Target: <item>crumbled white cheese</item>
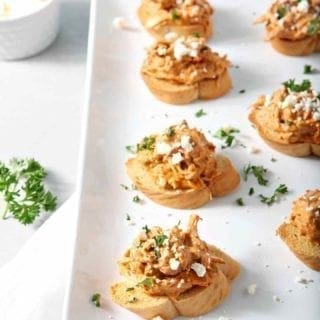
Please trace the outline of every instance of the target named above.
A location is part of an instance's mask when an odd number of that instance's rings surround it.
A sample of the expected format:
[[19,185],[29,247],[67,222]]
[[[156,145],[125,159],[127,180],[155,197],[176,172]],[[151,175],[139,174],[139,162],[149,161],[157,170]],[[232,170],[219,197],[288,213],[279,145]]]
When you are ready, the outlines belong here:
[[119,29],[124,29],[126,24],[125,19],[122,17],[115,17],[113,20],[113,24],[114,28]]
[[159,142],[158,144],[157,142],[155,149],[156,153],[161,155],[166,154],[170,154],[171,150],[172,152],[172,147],[167,143],[163,142]]
[[252,284],[247,287],[247,291],[249,295],[255,295],[257,288],[257,284]]
[[184,159],[181,153],[180,152],[176,152],[178,153],[173,154],[171,160],[172,164],[174,165],[178,164],[184,160]]
[[161,56],[165,56],[167,53],[167,48],[165,47],[159,47],[157,50],[157,54]]
[[205,266],[200,263],[194,263],[191,265],[191,269],[194,270],[198,277],[204,277],[206,273],[206,269]]
[[260,152],[261,150],[260,149],[253,146],[249,146],[247,149],[248,153],[253,154],[261,153]]
[[180,265],[180,264],[179,260],[172,258],[169,261],[169,265],[171,270],[175,271],[178,270],[178,269]]
[[195,41],[189,42],[191,43],[186,43],[185,38],[178,38],[174,43],[173,52],[174,50],[174,56],[179,62],[184,56],[197,57],[199,53],[199,45],[196,49],[194,43],[196,43]]
[[309,10],[309,4],[308,0],[303,0],[299,2],[297,6],[297,9],[298,11],[307,13]]
[[178,35],[177,34],[173,32],[171,32],[167,33],[164,37],[164,39],[168,42],[173,42],[177,39]]
[[192,151],[193,149],[193,147],[191,143],[190,136],[186,135],[182,135],[181,137],[181,141],[180,143],[182,148],[188,152]]

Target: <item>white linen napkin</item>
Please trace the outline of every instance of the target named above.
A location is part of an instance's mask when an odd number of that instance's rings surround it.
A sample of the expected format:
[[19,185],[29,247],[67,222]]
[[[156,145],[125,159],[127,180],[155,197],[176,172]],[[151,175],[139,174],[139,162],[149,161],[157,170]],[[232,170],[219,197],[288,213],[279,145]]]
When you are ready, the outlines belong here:
[[15,258],[0,269],[0,320],[60,320],[62,317],[62,307],[64,296],[65,286],[71,261],[71,247],[73,244],[76,221],[76,199],[74,194],[69,200],[59,208],[51,218],[47,220],[44,224],[21,249]]

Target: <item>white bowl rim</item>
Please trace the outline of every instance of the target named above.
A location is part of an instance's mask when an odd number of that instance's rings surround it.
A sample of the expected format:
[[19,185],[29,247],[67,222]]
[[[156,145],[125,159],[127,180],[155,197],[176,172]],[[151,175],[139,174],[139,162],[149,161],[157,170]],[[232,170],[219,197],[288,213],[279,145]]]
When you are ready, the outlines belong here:
[[12,16],[14,17],[8,16],[8,17],[4,19],[0,19],[0,26],[3,25],[11,23],[9,22],[14,22],[27,19],[45,10],[51,5],[54,3],[58,2],[60,0],[47,0],[47,2],[42,6],[37,9],[23,15],[17,16]]

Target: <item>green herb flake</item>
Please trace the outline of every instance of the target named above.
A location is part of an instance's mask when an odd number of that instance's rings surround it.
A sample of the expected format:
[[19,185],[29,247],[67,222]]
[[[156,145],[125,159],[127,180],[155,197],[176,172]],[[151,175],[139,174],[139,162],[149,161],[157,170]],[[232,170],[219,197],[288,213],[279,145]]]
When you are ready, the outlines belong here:
[[169,137],[173,137],[175,134],[176,133],[174,127],[172,126],[170,126],[167,130],[165,134]]
[[276,159],[272,157],[271,160],[271,162],[277,162],[277,159]]
[[290,79],[282,84],[289,90],[295,92],[301,92],[309,90],[311,87],[311,83],[309,80],[305,79],[303,80],[301,84],[296,83],[295,80],[296,79]]
[[178,13],[176,9],[173,9],[171,12],[171,16],[173,21],[177,21],[175,20],[180,19],[180,15]]
[[145,278],[144,280],[138,283],[138,287],[140,285],[142,285],[148,288],[149,289],[153,287],[154,285],[154,279],[152,278]]
[[129,301],[127,302],[132,304],[137,302],[139,300],[135,297],[131,298],[133,299],[127,300]]
[[235,140],[235,133],[239,133],[241,131],[237,129],[231,127],[229,128],[222,128],[220,129],[213,135],[214,137],[224,141],[224,145],[222,145],[222,149],[224,149],[232,146],[232,145]]
[[279,20],[283,18],[287,13],[287,9],[284,7],[280,7],[277,11],[277,19]]
[[137,195],[133,197],[132,201],[135,203],[140,203],[141,201],[140,197]]
[[141,228],[145,231],[146,235],[147,234],[151,231],[146,224],[144,227]]
[[199,32],[193,32],[193,34],[192,35],[197,38],[201,38],[199,37],[201,36]]
[[126,292],[134,291],[136,289],[133,287],[128,287],[126,290]]
[[247,90],[243,89],[239,91],[239,94],[244,94],[246,91]]
[[309,24],[307,31],[308,34],[314,36],[312,35],[316,35],[320,30],[320,17],[319,17],[312,19]]
[[131,221],[131,218],[129,214],[126,214],[126,219],[127,221]]
[[167,238],[168,240],[168,237],[166,235],[162,234],[163,235],[158,235],[154,237],[154,239],[156,243],[157,246],[159,247],[163,246],[164,243]]
[[203,109],[199,109],[195,114],[196,117],[199,118],[204,116],[207,115],[206,111],[205,113]]
[[260,186],[261,185],[265,186],[267,185],[269,181],[265,178],[265,176],[267,173],[267,169],[262,166],[259,166],[248,164],[243,169],[244,180],[247,181],[250,174],[253,174],[256,178]]
[[101,294],[97,293],[94,293],[91,298],[91,302],[97,307],[101,307]]
[[252,186],[249,190],[249,194],[248,192],[249,196],[252,196],[255,192],[254,188]]
[[269,206],[273,205],[281,196],[288,193],[288,189],[286,185],[284,184],[282,184],[278,186],[271,197],[268,197],[261,194],[259,195],[260,199],[261,202],[268,205]]
[[137,146],[132,145],[128,145],[124,148],[126,148],[126,151],[132,154],[135,154],[137,152],[136,147]]
[[129,190],[129,187],[123,184],[120,184],[121,187],[125,190]]
[[237,205],[242,206],[244,206],[245,205],[243,199],[244,198],[240,198],[236,199],[236,201]]
[[304,72],[302,73],[307,74],[311,74],[315,71],[314,70],[311,65],[304,65]]
[[153,151],[155,147],[155,142],[156,140],[154,136],[147,136],[149,137],[144,137],[141,143],[137,144],[136,149],[138,152],[144,150],[149,150]]

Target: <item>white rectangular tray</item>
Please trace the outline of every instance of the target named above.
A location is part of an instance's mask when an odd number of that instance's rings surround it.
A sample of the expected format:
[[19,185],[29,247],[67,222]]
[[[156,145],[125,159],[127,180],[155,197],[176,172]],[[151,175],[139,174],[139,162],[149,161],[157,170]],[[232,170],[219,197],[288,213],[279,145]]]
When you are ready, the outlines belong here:
[[[181,220],[184,224],[192,211],[181,211],[165,208],[154,204],[136,191],[125,191],[119,184],[131,185],[123,167],[128,155],[124,146],[135,144],[143,137],[185,119],[192,125],[202,129],[217,146],[221,143],[209,136],[208,131],[214,132],[225,124],[241,129],[240,139],[245,145],[262,149],[259,154],[251,154],[241,147],[224,150],[240,171],[248,163],[263,165],[271,170],[269,188],[258,187],[254,179],[242,183],[236,192],[228,196],[211,202],[204,207],[194,211],[203,218],[200,228],[201,237],[209,243],[213,243],[224,249],[242,264],[242,272],[239,279],[235,281],[231,295],[220,307],[201,319],[218,319],[221,315],[236,320],[298,319],[317,320],[320,316],[320,273],[313,272],[296,259],[274,232],[290,211],[292,201],[306,190],[320,187],[319,159],[295,159],[275,152],[263,143],[247,120],[248,107],[261,94],[270,93],[288,78],[304,79],[303,68],[306,63],[319,68],[319,56],[296,58],[283,56],[273,51],[269,44],[263,41],[264,28],[252,24],[256,17],[265,11],[270,2],[246,0],[232,1],[214,0],[216,11],[214,16],[215,34],[210,43],[216,51],[227,54],[233,64],[240,66],[231,70],[234,87],[232,91],[224,97],[213,101],[204,101],[181,107],[169,106],[158,101],[150,94],[139,75],[139,71],[144,55],[144,48],[151,43],[150,37],[144,31],[134,32],[115,30],[112,23],[115,16],[124,16],[133,27],[139,26],[135,14],[140,0],[98,0],[92,2],[92,11],[87,90],[86,137],[83,149],[83,170],[80,181],[81,196],[77,238],[70,286],[67,292],[64,319],[71,320],[134,319],[138,318],[111,302],[108,295],[108,287],[119,279],[117,261],[144,224],[170,226]],[[291,191],[280,203],[270,207],[261,204],[257,196],[248,197],[248,189],[254,185],[257,193],[269,194],[281,183],[285,183]],[[103,298],[103,308],[96,308],[90,302],[90,296],[99,291]],[[294,282],[295,276],[302,276],[315,281],[306,287]],[[256,295],[249,296],[245,289],[251,284],[258,284]],[[318,74],[309,76],[318,90],[320,83]],[[242,208],[236,205],[234,200],[243,196],[246,205]],[[194,113],[202,107],[207,115],[197,119]],[[136,204],[131,200],[137,193],[143,200],[143,204]],[[130,214],[136,225],[130,227],[126,221],[126,214]],[[241,89],[247,90],[244,94],[238,94]],[[275,295],[282,301],[274,302]],[[273,156],[277,162],[270,161]]]

